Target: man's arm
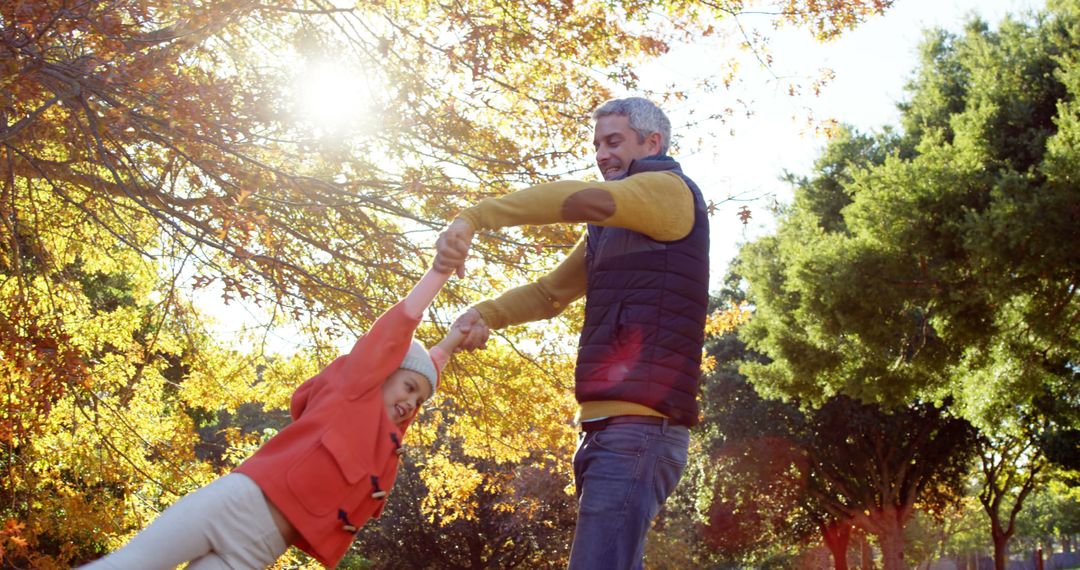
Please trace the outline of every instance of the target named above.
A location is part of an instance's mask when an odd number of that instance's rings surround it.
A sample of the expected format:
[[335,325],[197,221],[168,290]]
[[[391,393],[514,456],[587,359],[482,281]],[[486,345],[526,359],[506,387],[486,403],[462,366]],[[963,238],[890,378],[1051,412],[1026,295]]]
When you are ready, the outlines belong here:
[[571,303],[584,295],[586,287],[585,254],[585,243],[583,237],[567,257],[554,270],[540,278],[535,282],[508,290],[495,299],[483,301],[474,307],[492,329],[496,329],[515,324],[551,318],[559,314]]
[[554,270],[532,283],[509,290],[494,299],[484,301],[469,309],[458,318],[453,326],[461,329],[467,336],[459,346],[460,350],[473,350],[484,346],[490,334],[490,330],[521,323],[550,318],[559,314],[571,303],[584,295],[586,287],[585,256],[584,236],[568,256]]
[[[464,265],[475,231],[485,229],[492,230],[510,226],[578,222],[627,228],[660,241],[678,240],[689,234],[694,222],[694,198],[689,188],[679,175],[669,172],[648,172],[609,182],[562,181],[534,186],[498,198],[485,200],[461,213],[437,239],[434,265],[435,271],[464,273]],[[482,303],[462,314],[453,325],[467,333],[460,349],[471,350],[485,345],[491,327],[548,318],[562,311],[568,303],[584,294],[586,281],[584,265],[584,243],[580,242],[567,260],[565,273],[562,265],[549,275],[550,279],[513,289],[496,299]]]
[[688,186],[678,175],[671,172],[648,172],[631,176],[622,180],[607,182],[562,181],[538,185],[482,202],[463,211],[440,235],[436,244],[435,270],[447,273],[456,271],[459,277],[464,276],[464,264],[475,232],[482,229],[492,230],[510,226],[578,222],[627,228],[660,241],[675,241],[688,235],[694,224],[694,198]]
[[681,177],[671,172],[646,172],[617,181],[601,182],[561,181],[538,185],[496,198],[485,200],[459,214],[458,218],[467,221],[473,231],[498,229],[509,226],[580,222],[631,229],[660,241],[678,240],[689,234],[694,222],[694,200],[690,190]]

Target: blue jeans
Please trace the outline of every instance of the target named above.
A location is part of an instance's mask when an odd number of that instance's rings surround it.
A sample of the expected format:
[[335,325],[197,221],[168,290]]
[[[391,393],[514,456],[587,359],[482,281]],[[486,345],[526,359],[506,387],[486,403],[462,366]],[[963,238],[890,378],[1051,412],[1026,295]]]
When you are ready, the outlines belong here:
[[574,475],[579,510],[569,565],[569,570],[618,570],[642,568],[646,533],[662,505],[678,483],[686,464],[689,444],[689,432],[686,427],[670,425],[647,425],[626,423],[611,425],[600,431],[580,432],[578,446],[574,458]]

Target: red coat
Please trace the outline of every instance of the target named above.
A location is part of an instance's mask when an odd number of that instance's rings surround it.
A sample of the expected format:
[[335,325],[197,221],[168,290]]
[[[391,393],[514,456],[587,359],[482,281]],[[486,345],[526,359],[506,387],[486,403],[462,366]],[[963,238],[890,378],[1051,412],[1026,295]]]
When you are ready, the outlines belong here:
[[398,465],[397,453],[403,434],[386,414],[381,393],[381,385],[403,360],[420,319],[408,317],[402,303],[398,303],[379,318],[367,334],[360,338],[348,354],[338,358],[317,375],[304,382],[293,394],[290,411],[294,421],[265,444],[235,470],[253,479],[273,503],[297,530],[300,536],[295,545],[329,568],[336,566],[354,539],[356,531],[370,518],[381,513],[387,494],[393,486]]

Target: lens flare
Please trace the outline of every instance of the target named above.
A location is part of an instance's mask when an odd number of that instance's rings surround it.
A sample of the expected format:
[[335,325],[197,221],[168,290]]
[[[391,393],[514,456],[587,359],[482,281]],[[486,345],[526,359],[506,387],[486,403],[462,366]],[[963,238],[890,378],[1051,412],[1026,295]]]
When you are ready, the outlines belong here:
[[337,132],[356,126],[359,120],[371,112],[372,95],[370,85],[363,70],[340,65],[325,61],[318,62],[306,62],[298,68],[294,82],[294,107],[298,119],[323,132]]

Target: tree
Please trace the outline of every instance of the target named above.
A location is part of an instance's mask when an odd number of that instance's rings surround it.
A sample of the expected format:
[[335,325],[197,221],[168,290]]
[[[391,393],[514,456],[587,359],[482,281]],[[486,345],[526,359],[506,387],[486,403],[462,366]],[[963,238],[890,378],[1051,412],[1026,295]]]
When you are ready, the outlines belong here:
[[964,476],[969,466],[976,432],[967,421],[950,416],[944,409],[924,404],[888,411],[844,397],[837,397],[815,412],[809,426],[810,443],[806,447],[810,464],[808,491],[831,516],[840,521],[846,521],[877,537],[886,570],[904,568],[904,529],[918,506],[930,513],[937,513],[960,499]]
[[[742,390],[729,388],[719,408],[725,412],[717,426],[724,435],[723,444],[705,448],[710,452],[702,456],[709,466],[709,523],[703,539],[713,548],[737,556],[756,549],[758,554],[778,542],[789,545],[806,539],[809,533],[818,532],[838,569],[847,567],[846,557],[853,529],[875,536],[881,546],[885,569],[904,568],[904,529],[918,510],[932,517],[940,517],[963,497],[963,486],[974,451],[975,431],[969,423],[929,404],[886,411],[845,397],[836,397],[817,409],[801,413],[792,406],[763,400],[745,385]],[[700,485],[701,476],[690,479]]]
[[[816,533],[832,554],[835,568],[847,568],[847,552],[853,531],[876,535],[888,568],[901,568],[904,528],[917,509],[936,517],[962,496],[964,478],[972,456],[975,432],[970,424],[932,405],[915,405],[889,410],[836,396],[817,409],[802,409],[791,403],[763,399],[737,370],[739,363],[763,358],[747,350],[734,333],[711,337],[706,348],[717,364],[704,383],[700,444],[703,450],[688,469],[688,491],[695,494],[699,511],[707,518],[700,531],[706,546],[730,560],[759,565],[778,550],[805,543]],[[739,275],[729,275],[720,303],[738,303],[744,299],[738,288]]]
[[1025,543],[1032,549],[1044,547],[1047,555],[1059,549],[1065,552],[1071,552],[1074,546],[1073,541],[1075,535],[1080,534],[1080,493],[1063,480],[1058,473],[1048,484],[1037,489],[1026,503],[1017,520],[1017,538],[1023,538]]
[[970,495],[964,495],[960,500],[931,515],[921,511],[916,514],[905,535],[905,541],[912,546],[908,550],[919,568],[932,565],[934,561],[953,557],[959,569],[967,568],[966,562],[976,553],[984,552],[988,550],[982,510],[976,498]]
[[910,86],[910,101],[902,106],[904,133],[870,136],[844,133],[816,165],[813,178],[799,181],[794,202],[775,234],[748,246],[740,260],[756,315],[743,331],[751,347],[772,358],[768,363],[747,365],[748,377],[766,393],[819,401],[841,392],[866,400],[895,404],[922,398],[930,402],[953,396],[958,410],[977,424],[1001,417],[1018,402],[1028,407],[1047,390],[1062,386],[1062,365],[1074,364],[1078,338],[1076,286],[1079,252],[1070,238],[1077,221],[1075,172],[1064,166],[1076,150],[1075,73],[1076,13],[1064,3],[1032,25],[1008,19],[996,33],[973,21],[964,37],[954,38],[940,31],[928,35],[922,66]]
[[986,552],[992,552],[993,546],[992,540],[986,530],[985,512],[969,485],[968,493],[955,510],[951,509],[943,513],[942,522],[945,541],[943,550],[955,558],[959,570],[977,570],[979,558]]
[[[352,549],[373,562],[373,568],[439,568],[472,569],[495,568],[551,568],[564,567],[568,558],[575,518],[573,496],[566,492],[564,477],[551,471],[551,465],[499,465],[490,461],[470,462],[477,482],[473,498],[476,507],[466,516],[443,517],[427,515],[421,505],[432,491],[420,477],[420,463],[407,462],[402,470],[402,484],[394,490],[397,500],[389,503],[380,519],[362,530]],[[469,459],[459,454],[455,459],[463,462]]]
[[1011,436],[981,438],[979,444],[980,487],[978,498],[991,523],[991,536],[994,552],[995,570],[1004,570],[1008,559],[1008,544],[1016,531],[1016,522],[1026,499],[1042,480],[1041,476],[1046,468],[1045,455],[1036,447],[1031,437],[1021,432]]
[[960,36],[932,30],[923,45],[922,62],[909,84],[909,98],[902,106],[901,132],[869,136],[845,131],[827,150],[808,179],[793,178],[797,195],[773,235],[743,248],[739,269],[747,278],[755,316],[741,331],[750,347],[770,360],[748,363],[742,369],[762,394],[819,404],[841,394],[891,407],[912,402],[952,402],[950,408],[995,441],[1024,436],[1016,445],[1032,450],[1024,467],[1038,473],[1043,452],[1032,445],[1063,451],[1075,442],[1076,416],[1052,404],[1075,402],[1075,372],[1080,351],[1079,249],[1074,238],[1080,219],[1080,191],[1075,170],[1080,137],[1076,95],[1080,89],[1077,48],[1080,43],[1080,12],[1074,2],[1049,2],[1048,11],[1027,22],[1007,18],[995,32],[976,19]]

